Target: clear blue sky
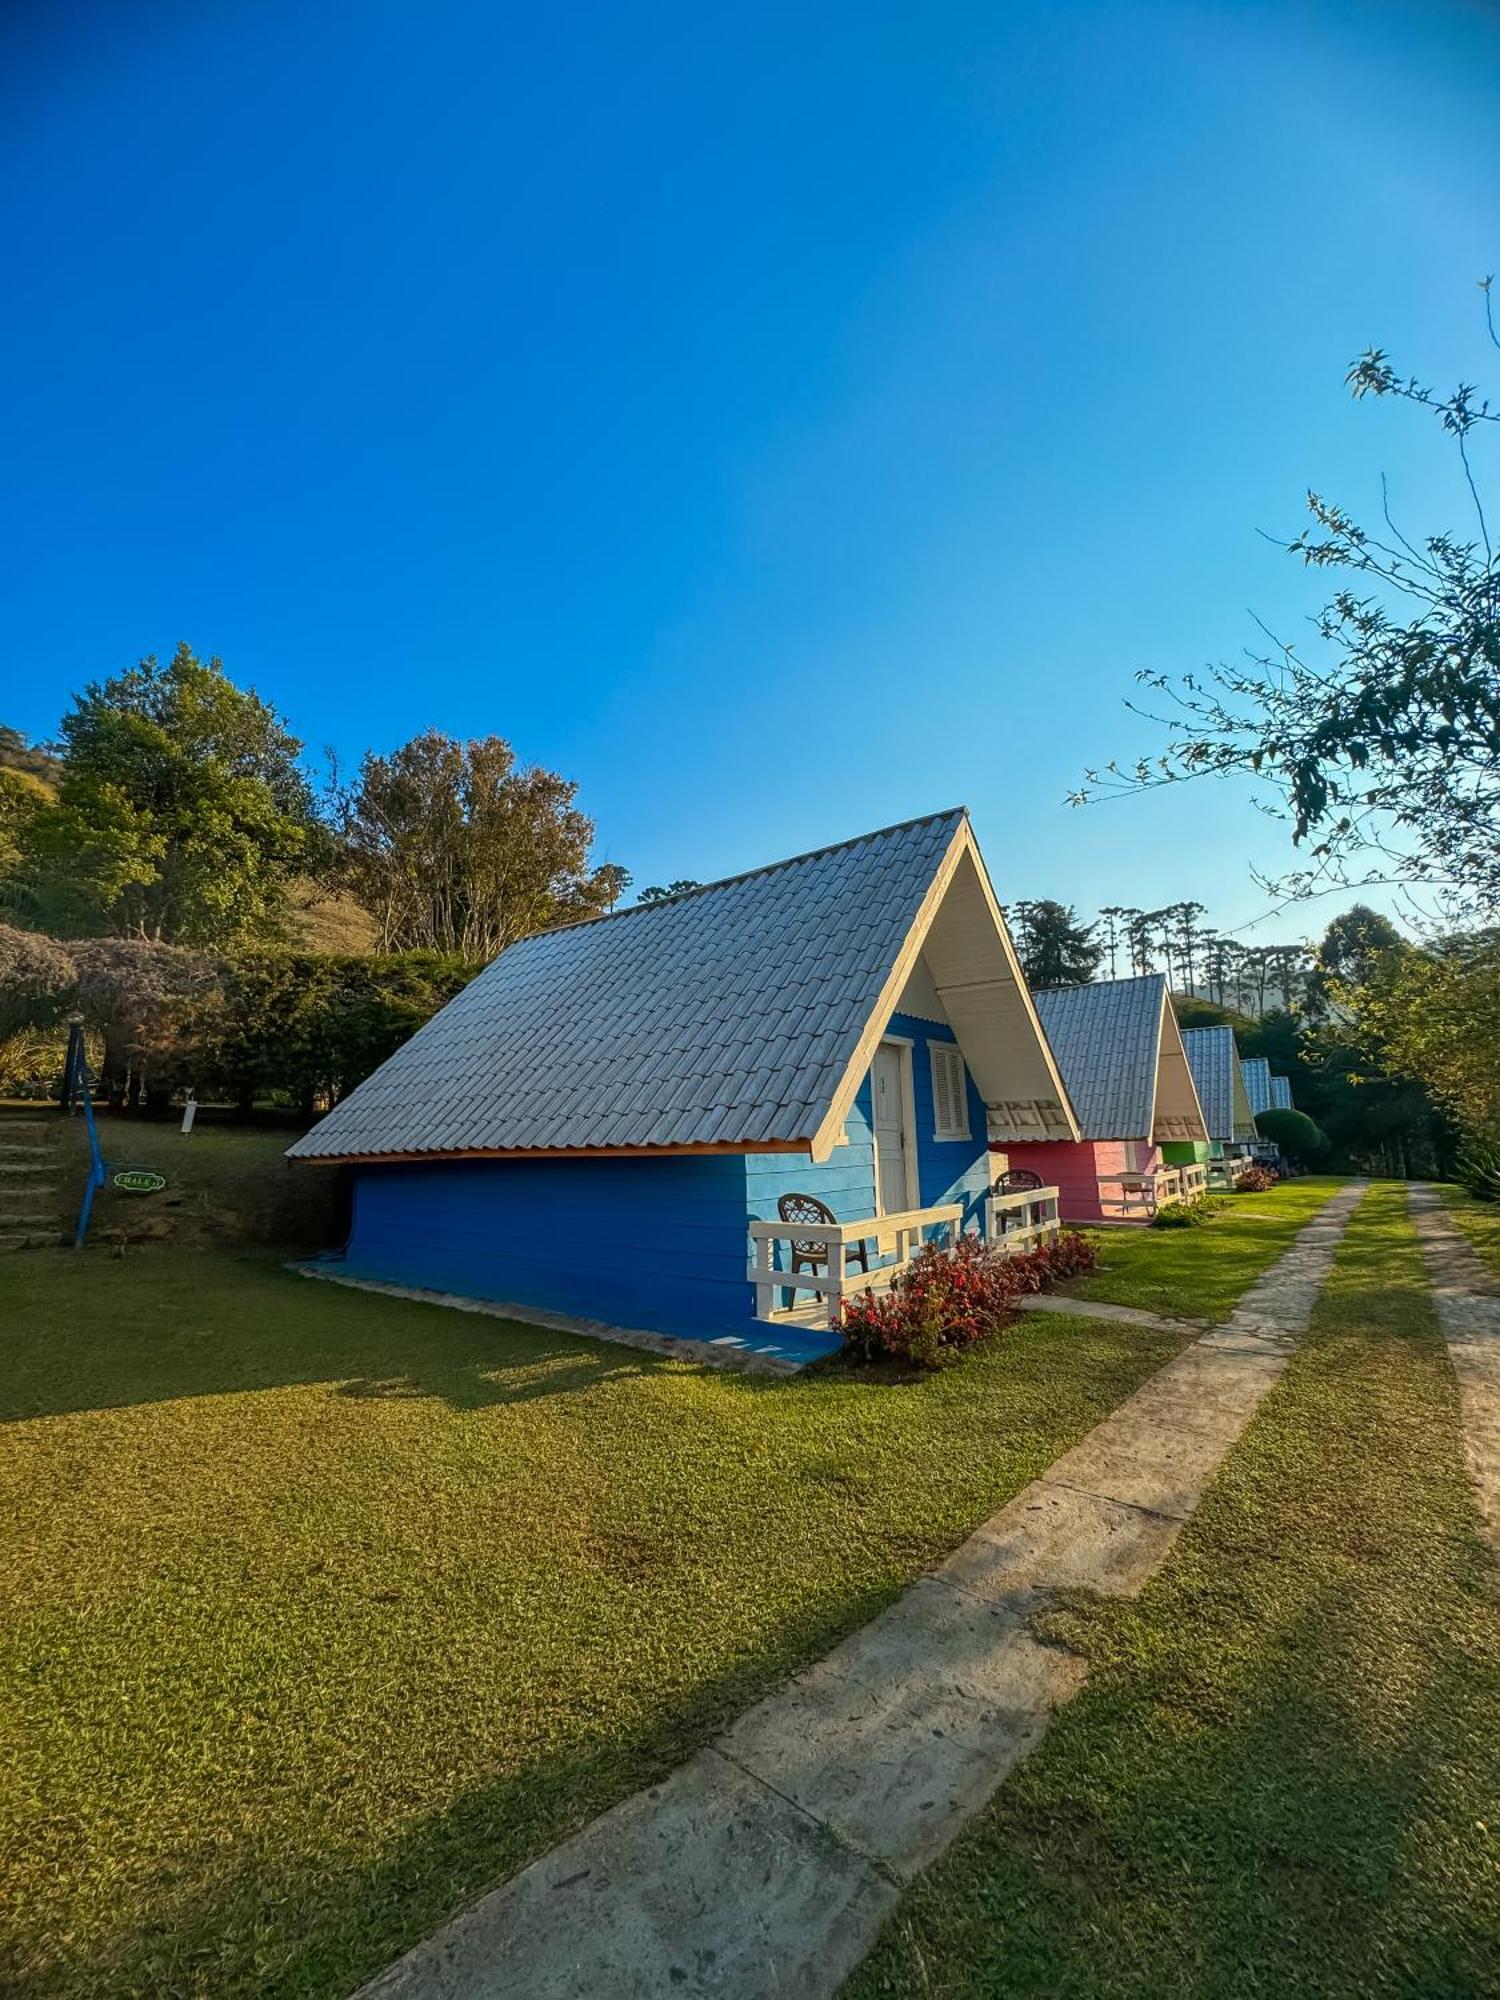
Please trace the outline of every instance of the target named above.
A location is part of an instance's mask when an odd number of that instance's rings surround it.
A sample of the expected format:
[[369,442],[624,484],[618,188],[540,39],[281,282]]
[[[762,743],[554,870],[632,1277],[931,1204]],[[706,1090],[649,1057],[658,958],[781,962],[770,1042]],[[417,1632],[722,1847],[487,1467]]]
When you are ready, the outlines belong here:
[[47,734],[80,684],[185,638],[280,705],[313,751],[389,748],[421,728],[498,733],[578,780],[607,854],[646,880],[720,874],[951,803],[969,803],[1001,894],[1151,904],[1192,894],[1229,924],[1263,909],[1246,860],[1282,861],[1281,839],[1232,791],[1068,810],[1061,800],[1084,766],[1150,741],[1119,705],[1138,665],[1192,668],[1253,638],[1250,610],[1293,632],[1317,592],[1256,530],[1296,531],[1307,484],[1372,510],[1382,469],[1406,526],[1455,525],[1461,500],[1449,458],[1416,414],[1346,399],[1343,364],[1371,342],[1441,382],[1487,372],[1473,281],[1500,263],[1500,15],[1492,5],[1012,5],[512,6],[480,0],[11,4],[0,13],[0,221],[8,299],[0,324],[5,480],[0,509],[0,720]]

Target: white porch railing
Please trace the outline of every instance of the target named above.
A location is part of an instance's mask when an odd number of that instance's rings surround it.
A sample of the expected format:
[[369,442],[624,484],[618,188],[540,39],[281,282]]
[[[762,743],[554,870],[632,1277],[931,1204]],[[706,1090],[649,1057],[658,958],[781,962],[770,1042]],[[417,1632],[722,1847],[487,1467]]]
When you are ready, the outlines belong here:
[[[777,1294],[801,1291],[817,1294],[818,1318],[834,1331],[840,1324],[844,1299],[869,1289],[884,1287],[918,1254],[927,1229],[949,1227],[962,1221],[963,1204],[953,1203],[831,1224],[757,1220],[749,1225],[755,1256],[749,1274],[756,1287],[756,1318],[771,1321],[800,1317],[796,1304],[782,1308]],[[779,1241],[787,1243],[787,1264],[791,1264],[791,1242],[818,1246],[823,1259],[822,1269],[794,1271],[775,1267],[775,1245]],[[861,1242],[875,1242],[878,1256],[889,1242],[895,1255],[865,1271],[847,1269],[848,1246]]]
[[1191,1163],[1180,1168],[1180,1173],[1182,1192],[1181,1198],[1188,1201],[1196,1199],[1208,1191],[1209,1171],[1206,1163]]
[[991,1245],[1006,1255],[1017,1255],[1032,1250],[1060,1233],[1062,1226],[1059,1214],[1059,1189],[1053,1186],[990,1196],[988,1237]]
[[[1182,1198],[1181,1169],[1162,1168],[1152,1172],[1121,1171],[1098,1176],[1100,1202],[1105,1220],[1132,1221],[1151,1218],[1164,1203]],[[1112,1197],[1108,1191],[1112,1189],[1118,1190]]]

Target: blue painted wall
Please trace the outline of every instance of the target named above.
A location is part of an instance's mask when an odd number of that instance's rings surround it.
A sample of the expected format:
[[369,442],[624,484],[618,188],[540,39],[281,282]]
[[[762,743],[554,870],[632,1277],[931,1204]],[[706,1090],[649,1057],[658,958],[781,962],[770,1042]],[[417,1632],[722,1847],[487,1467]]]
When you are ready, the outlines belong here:
[[[754,1309],[748,1221],[775,1218],[777,1197],[793,1188],[817,1195],[843,1219],[874,1212],[875,1191],[870,1084],[866,1077],[847,1123],[848,1141],[821,1164],[793,1154],[679,1156],[660,1159],[441,1162],[358,1168],[346,1269],[352,1274],[410,1286],[498,1300],[686,1336],[745,1331]],[[889,1029],[912,1040],[918,1176],[922,1206],[963,1200],[966,1229],[982,1229],[989,1170],[983,1105],[970,1079],[970,1140],[935,1140],[928,1041],[954,1042],[943,1025],[898,1014]]]
[[741,1327],[750,1316],[745,1239],[744,1164],[742,1156],[687,1155],[656,1159],[455,1162],[363,1168],[357,1174],[352,1228],[344,1267],[353,1275],[601,1319],[620,1325],[688,1335]]

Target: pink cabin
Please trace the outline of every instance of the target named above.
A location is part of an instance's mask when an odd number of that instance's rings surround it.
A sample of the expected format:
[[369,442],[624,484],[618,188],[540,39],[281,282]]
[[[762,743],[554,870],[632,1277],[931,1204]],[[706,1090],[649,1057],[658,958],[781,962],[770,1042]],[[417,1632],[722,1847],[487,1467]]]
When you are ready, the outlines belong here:
[[1082,1224],[1147,1223],[1164,1201],[1196,1197],[1206,1186],[1210,1139],[1164,976],[1154,975],[1038,992],[1033,998],[1080,1125],[1082,1139],[1011,1143],[1003,1148],[1009,1168],[1032,1171],[1059,1190],[1059,1212],[1065,1221]]

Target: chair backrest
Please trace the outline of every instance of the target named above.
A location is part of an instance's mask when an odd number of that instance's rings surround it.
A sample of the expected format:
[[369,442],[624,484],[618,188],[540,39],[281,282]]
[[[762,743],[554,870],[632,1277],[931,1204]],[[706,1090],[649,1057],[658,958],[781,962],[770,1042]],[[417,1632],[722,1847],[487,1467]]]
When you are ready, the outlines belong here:
[[1040,1175],[1030,1170],[1022,1169],[1012,1169],[998,1177],[993,1186],[992,1192],[997,1195],[1012,1194],[1041,1188],[1044,1184]]
[[[835,1224],[837,1219],[832,1210],[818,1198],[799,1192],[789,1192],[778,1199],[778,1214],[782,1221],[810,1224]],[[827,1260],[827,1246],[824,1242],[814,1241],[792,1241],[792,1251],[795,1256]]]

